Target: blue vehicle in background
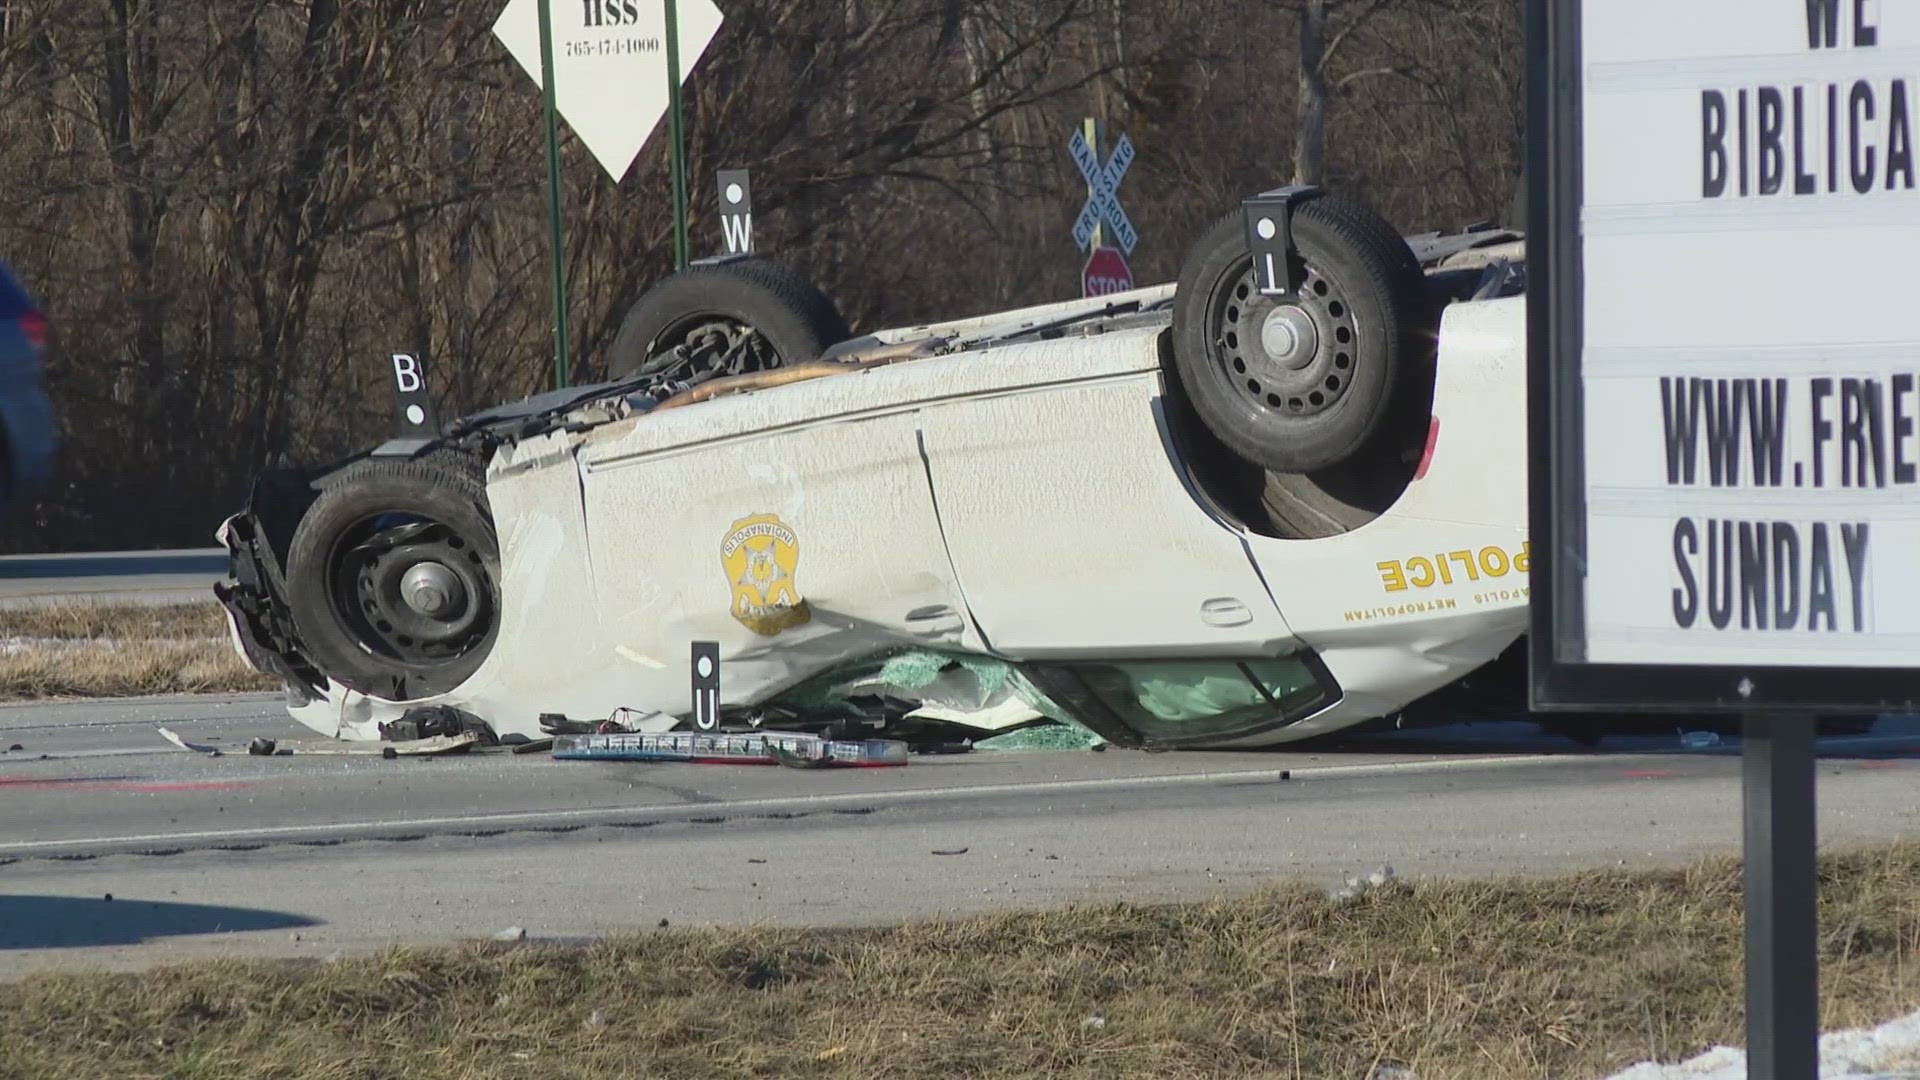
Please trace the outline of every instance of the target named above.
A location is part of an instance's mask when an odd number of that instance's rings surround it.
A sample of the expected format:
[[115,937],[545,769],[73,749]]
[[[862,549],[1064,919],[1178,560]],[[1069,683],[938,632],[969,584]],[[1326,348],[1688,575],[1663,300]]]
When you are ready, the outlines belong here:
[[36,298],[26,290],[4,263],[0,263],[0,502],[8,512],[43,493],[49,484],[55,457],[56,440],[53,408],[45,389],[44,362],[49,323]]

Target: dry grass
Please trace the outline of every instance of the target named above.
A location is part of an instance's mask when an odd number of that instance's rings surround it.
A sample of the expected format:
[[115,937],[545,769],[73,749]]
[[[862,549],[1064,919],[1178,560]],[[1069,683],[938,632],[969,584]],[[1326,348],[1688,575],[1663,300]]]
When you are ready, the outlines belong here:
[[[1342,906],[1304,889],[1280,889],[1239,901],[1176,907],[1101,906],[858,932],[668,930],[584,949],[478,945],[297,965],[208,965],[140,975],[43,977],[0,989],[0,1075],[11,1077],[328,1078],[708,1077],[1366,1077],[1378,1063],[1402,1063],[1424,1080],[1603,1076],[1641,1058],[1681,1059],[1715,1044],[1742,1042],[1741,896],[1737,865],[1723,860],[1677,873],[1597,873],[1557,882],[1389,886]],[[1920,1007],[1920,845],[1827,858],[1823,870],[1823,1024],[1869,1026]]]
[[78,602],[54,606],[0,610],[0,640],[8,646],[0,655],[0,700],[26,700],[65,697],[112,697],[156,694],[272,690],[278,683],[250,667],[232,648],[222,609],[215,603],[172,605],[107,605]]
[[216,602],[209,601],[168,605],[108,604],[72,601],[42,606],[0,609],[0,638],[51,638],[65,640],[154,640],[226,638],[228,633],[224,609]]

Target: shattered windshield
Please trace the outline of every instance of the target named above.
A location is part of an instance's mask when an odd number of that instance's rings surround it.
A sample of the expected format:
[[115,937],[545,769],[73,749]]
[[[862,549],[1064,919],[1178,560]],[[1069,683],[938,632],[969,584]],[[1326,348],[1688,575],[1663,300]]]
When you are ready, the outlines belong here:
[[1037,681],[1084,714],[1097,710],[1150,741],[1178,742],[1243,734],[1304,718],[1330,700],[1329,690],[1311,665],[1298,658],[1247,660],[1143,661],[1042,665],[1033,670]]
[[914,716],[940,721],[962,713],[971,725],[1003,730],[1045,717],[1059,724],[1085,728],[1121,745],[1201,741],[1245,735],[1304,718],[1334,700],[1333,688],[1318,666],[1303,658],[1086,662],[1023,665],[935,650],[903,650],[853,663],[787,690],[768,706],[772,712],[833,713],[860,712],[860,702],[912,703]]

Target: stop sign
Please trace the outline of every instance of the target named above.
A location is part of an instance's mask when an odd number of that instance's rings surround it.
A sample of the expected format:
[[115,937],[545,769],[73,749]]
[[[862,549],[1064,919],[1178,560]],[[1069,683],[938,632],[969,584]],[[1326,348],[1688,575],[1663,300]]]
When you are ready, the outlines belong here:
[[1089,297],[1129,291],[1135,287],[1132,274],[1124,256],[1118,249],[1103,246],[1094,250],[1083,269],[1083,296]]

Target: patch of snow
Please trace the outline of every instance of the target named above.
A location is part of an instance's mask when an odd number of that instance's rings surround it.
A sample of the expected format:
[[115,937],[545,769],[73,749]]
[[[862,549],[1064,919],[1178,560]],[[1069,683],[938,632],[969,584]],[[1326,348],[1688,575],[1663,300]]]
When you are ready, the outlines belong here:
[[1356,899],[1368,890],[1382,887],[1396,878],[1392,865],[1383,863],[1364,879],[1352,876],[1345,877],[1343,886],[1330,891],[1330,899],[1342,903]]
[[[1851,1080],[1920,1080],[1920,1011],[1869,1030],[1848,1030],[1822,1035],[1820,1073],[1822,1080],[1845,1077]],[[1746,1055],[1743,1050],[1721,1046],[1679,1064],[1640,1063],[1606,1080],[1747,1080]]]

